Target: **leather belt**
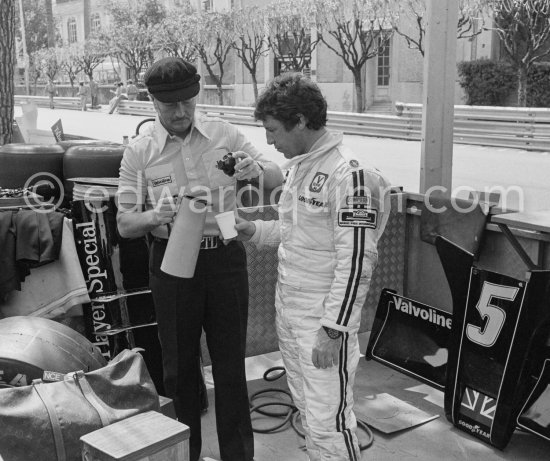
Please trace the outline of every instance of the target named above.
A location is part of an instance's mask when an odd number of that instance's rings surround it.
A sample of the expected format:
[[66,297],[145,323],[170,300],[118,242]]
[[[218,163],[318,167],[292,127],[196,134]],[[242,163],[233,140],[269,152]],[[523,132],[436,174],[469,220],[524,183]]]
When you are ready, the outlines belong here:
[[[202,241],[201,239],[200,250],[204,249],[206,250],[211,249],[215,249],[222,246],[223,244],[222,240],[217,236],[203,236]],[[160,243],[166,244],[169,240],[164,238],[154,236],[154,240]]]

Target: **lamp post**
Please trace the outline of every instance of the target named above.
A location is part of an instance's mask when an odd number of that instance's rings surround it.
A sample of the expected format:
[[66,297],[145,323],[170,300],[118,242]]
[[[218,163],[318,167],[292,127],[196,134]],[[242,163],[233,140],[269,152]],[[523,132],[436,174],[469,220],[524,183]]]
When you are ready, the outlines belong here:
[[26,90],[26,94],[28,95],[30,94],[29,79],[29,59],[27,54],[26,41],[25,24],[23,6],[22,0],[19,0],[20,18],[21,31],[24,63],[25,84]]

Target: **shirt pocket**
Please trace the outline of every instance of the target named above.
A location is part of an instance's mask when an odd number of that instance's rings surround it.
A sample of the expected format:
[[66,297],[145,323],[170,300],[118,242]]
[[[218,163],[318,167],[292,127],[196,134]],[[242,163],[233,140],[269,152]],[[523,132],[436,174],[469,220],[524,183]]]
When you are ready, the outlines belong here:
[[151,167],[145,169],[145,174],[147,185],[148,196],[156,202],[163,197],[176,196],[179,192],[179,188],[177,183],[173,165],[170,163],[168,164],[158,165]]

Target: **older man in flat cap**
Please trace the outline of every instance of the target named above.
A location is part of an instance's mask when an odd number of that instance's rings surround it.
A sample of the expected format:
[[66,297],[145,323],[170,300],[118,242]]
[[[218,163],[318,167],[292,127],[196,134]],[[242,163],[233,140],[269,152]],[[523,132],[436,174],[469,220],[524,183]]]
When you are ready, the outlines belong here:
[[[253,459],[254,445],[250,419],[244,362],[248,308],[248,281],[246,255],[242,243],[233,240],[225,246],[214,218],[218,212],[234,210],[236,206],[236,180],[259,181],[265,188],[274,188],[282,183],[282,173],[277,165],[266,160],[236,127],[218,118],[211,118],[195,113],[200,78],[195,67],[181,58],[167,57],[154,62],[144,75],[144,81],[151,96],[157,115],[154,125],[132,141],[125,151],[120,170],[117,223],[121,236],[131,238],[150,234],[152,243],[150,253],[150,285],[153,296],[163,357],[164,381],[167,396],[174,399],[178,419],[190,427],[190,461],[198,461],[201,445],[199,383],[197,360],[199,355],[201,333],[204,329],[211,359],[215,388],[216,421],[221,458],[225,461],[249,461]],[[211,205],[206,217],[201,246],[193,278],[181,278],[166,274],[160,268],[166,248],[171,225],[176,215],[173,196],[206,196]],[[234,176],[229,176],[217,167],[217,162],[230,152],[237,158]]]

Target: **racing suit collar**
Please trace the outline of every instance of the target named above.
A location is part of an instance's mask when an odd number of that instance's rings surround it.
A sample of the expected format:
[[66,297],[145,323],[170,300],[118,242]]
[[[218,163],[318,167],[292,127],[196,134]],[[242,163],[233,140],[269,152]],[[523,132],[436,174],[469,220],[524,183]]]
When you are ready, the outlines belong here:
[[309,152],[290,159],[280,167],[284,170],[289,169],[297,164],[307,160],[312,160],[321,156],[330,151],[343,141],[343,134],[340,132],[332,132],[327,130],[325,134],[324,134],[314,143]]

